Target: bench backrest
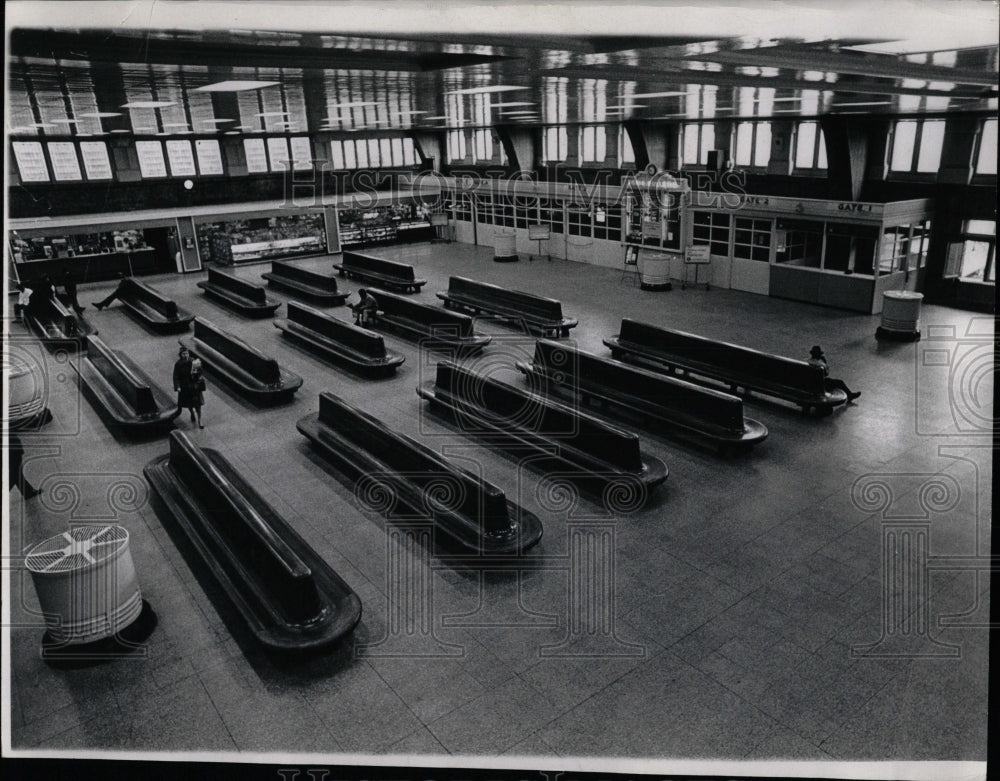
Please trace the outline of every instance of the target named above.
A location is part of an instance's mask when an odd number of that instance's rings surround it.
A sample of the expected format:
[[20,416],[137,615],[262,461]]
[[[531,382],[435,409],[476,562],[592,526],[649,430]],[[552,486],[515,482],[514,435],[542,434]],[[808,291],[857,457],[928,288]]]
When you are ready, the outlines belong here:
[[276,360],[265,355],[240,339],[201,317],[196,317],[194,323],[194,337],[246,371],[263,384],[273,384],[280,381],[280,369]]
[[366,254],[349,251],[343,251],[342,265],[346,267],[385,275],[404,282],[411,282],[415,280],[415,273],[412,265],[386,259]]
[[460,277],[452,276],[449,280],[449,293],[471,296],[487,302],[493,302],[550,321],[559,321],[563,319],[561,301],[520,291],[506,289],[500,286]]
[[[231,572],[242,567],[252,569],[254,578],[267,584],[269,595],[274,598],[277,607],[293,622],[304,623],[318,616],[321,604],[312,571],[295,552],[273,529],[266,514],[257,509],[219,469],[202,449],[198,447],[182,432],[170,433],[170,467],[184,479],[188,490],[212,511],[201,518],[212,525],[224,548],[216,557]],[[214,540],[215,535],[205,535],[205,539]],[[245,579],[239,576],[236,583]]]
[[208,282],[212,284],[258,304],[266,304],[265,288],[216,269],[208,269]]
[[139,301],[152,308],[168,319],[177,319],[179,315],[177,304],[160,293],[150,286],[132,278],[126,278],[121,281],[119,288],[119,294],[121,298]]
[[659,327],[628,319],[622,319],[620,340],[652,348],[663,354],[717,367],[721,370],[744,376],[758,377],[766,384],[796,388],[811,394],[822,394],[824,390],[824,376],[822,370],[803,361],[776,355],[729,343],[717,341],[689,333]]
[[571,408],[483,375],[479,375],[446,361],[437,364],[436,387],[486,418],[491,424],[509,433],[516,433],[520,430],[543,435],[552,440],[573,447],[594,459],[631,472],[641,472],[642,464],[638,436],[605,423]]
[[473,318],[465,314],[448,310],[442,307],[421,303],[408,298],[383,291],[370,291],[378,304],[378,308],[386,315],[394,315],[412,320],[427,326],[430,331],[462,337],[473,337]]
[[341,320],[318,310],[295,301],[289,301],[287,305],[287,315],[289,321],[314,332],[318,335],[330,339],[371,358],[385,358],[386,352],[383,337],[380,335]]
[[551,379],[556,378],[559,384],[573,388],[598,385],[611,398],[636,397],[663,410],[666,416],[678,413],[699,418],[713,424],[739,432],[744,428],[743,401],[737,397],[680,380],[669,378],[598,356],[549,340],[536,341],[534,362]]
[[337,293],[337,286],[336,277],[319,272],[299,267],[283,261],[273,261],[271,271],[272,275],[319,287],[332,293]]
[[87,359],[91,364],[115,389],[137,415],[154,414],[159,410],[154,398],[152,389],[147,382],[139,378],[102,340],[94,335],[87,338]]
[[509,529],[510,523],[505,495],[501,489],[448,461],[430,449],[407,436],[388,429],[384,424],[329,392],[321,392],[320,398],[319,422],[360,447],[423,490],[425,506],[436,502],[471,519],[482,518],[483,531],[500,531]]

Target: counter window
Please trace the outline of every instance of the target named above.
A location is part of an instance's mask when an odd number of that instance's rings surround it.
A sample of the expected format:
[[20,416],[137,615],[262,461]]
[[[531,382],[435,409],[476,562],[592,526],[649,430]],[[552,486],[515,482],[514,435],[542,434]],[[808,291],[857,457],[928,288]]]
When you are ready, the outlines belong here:
[[764,219],[741,218],[737,217],[734,222],[734,235],[733,258],[747,259],[765,262],[769,262],[770,258],[771,232],[771,221]]
[[776,262],[788,265],[809,268],[820,268],[822,257],[823,223],[810,221],[784,220],[777,223],[776,236]]
[[826,247],[823,268],[827,270],[872,275],[876,247],[879,236],[879,228],[871,226],[834,223],[827,226]]
[[723,257],[729,257],[729,241],[731,221],[731,215],[724,212],[694,212],[693,217],[692,233],[694,244],[699,245],[709,244],[710,248],[710,254]]

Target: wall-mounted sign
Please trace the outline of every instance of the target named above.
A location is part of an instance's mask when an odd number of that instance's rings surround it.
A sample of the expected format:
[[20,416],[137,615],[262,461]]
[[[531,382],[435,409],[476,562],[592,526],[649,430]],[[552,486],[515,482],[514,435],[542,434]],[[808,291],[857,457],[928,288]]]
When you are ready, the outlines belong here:
[[224,174],[219,143],[216,139],[200,139],[195,142],[195,146],[198,164],[201,175],[220,175]]
[[135,146],[142,177],[147,178],[165,177],[168,175],[161,142],[157,141],[136,141]]
[[244,139],[244,147],[248,173],[268,173],[268,167],[266,151],[263,139]]
[[81,142],[79,146],[87,178],[91,180],[107,180],[112,179],[112,171],[106,143],[102,141],[95,142]]
[[21,181],[26,182],[49,182],[49,175],[41,142],[13,142],[12,145]]
[[168,140],[166,143],[167,155],[170,165],[170,169],[173,176],[192,176],[197,174],[190,140]]
[[51,142],[47,145],[54,178],[58,181],[82,181],[83,177],[77,156],[75,144],[71,142]]

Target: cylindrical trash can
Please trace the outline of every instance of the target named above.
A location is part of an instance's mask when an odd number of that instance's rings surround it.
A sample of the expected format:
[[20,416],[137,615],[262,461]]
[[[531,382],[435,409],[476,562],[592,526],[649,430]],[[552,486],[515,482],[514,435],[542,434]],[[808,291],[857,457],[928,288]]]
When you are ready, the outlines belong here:
[[919,320],[923,294],[909,291],[886,291],[883,295],[883,306],[881,318],[881,324],[876,331],[876,338],[900,341],[917,341],[921,338]]
[[[47,627],[42,650],[56,648],[65,651],[93,645],[120,636],[124,630],[134,625],[144,611],[152,612],[142,598],[130,550],[128,530],[118,525],[87,525],[71,529],[35,545],[25,557],[25,564],[31,575]],[[130,634],[148,635],[152,624]]]
[[494,233],[493,241],[494,243],[494,262],[512,262],[518,260],[516,249],[516,234]]
[[649,253],[641,251],[638,260],[638,265],[640,276],[640,287],[644,290],[671,290],[672,286],[670,274],[670,256],[662,253]]

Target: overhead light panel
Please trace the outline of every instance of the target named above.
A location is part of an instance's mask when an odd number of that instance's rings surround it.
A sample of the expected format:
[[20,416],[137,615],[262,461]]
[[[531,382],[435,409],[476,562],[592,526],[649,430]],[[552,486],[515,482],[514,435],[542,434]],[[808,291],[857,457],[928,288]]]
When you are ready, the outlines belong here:
[[228,80],[195,88],[191,91],[212,92],[233,92],[260,89],[272,86],[278,86],[281,82],[265,81],[241,80]]
[[81,118],[107,118],[121,116],[121,112],[89,112],[91,113],[78,114],[77,116]]
[[176,105],[176,102],[172,101],[134,101],[121,105],[122,108],[139,109],[151,109],[168,107]]
[[531,102],[521,101],[519,102],[500,102],[491,104],[494,107],[505,107],[528,106],[537,105],[537,102]]
[[493,93],[532,89],[525,86],[501,85],[493,85],[493,86],[469,88],[448,91],[444,94],[454,94],[458,95],[469,94],[474,94]]
[[689,93],[685,91],[667,91],[663,92],[639,93],[632,94],[632,97],[637,98],[649,98],[670,97],[685,96]]

